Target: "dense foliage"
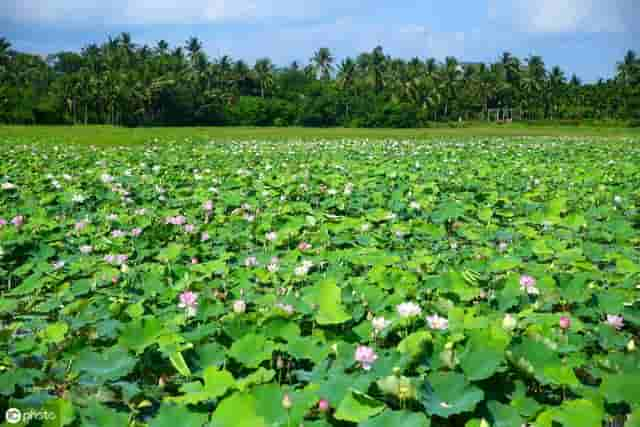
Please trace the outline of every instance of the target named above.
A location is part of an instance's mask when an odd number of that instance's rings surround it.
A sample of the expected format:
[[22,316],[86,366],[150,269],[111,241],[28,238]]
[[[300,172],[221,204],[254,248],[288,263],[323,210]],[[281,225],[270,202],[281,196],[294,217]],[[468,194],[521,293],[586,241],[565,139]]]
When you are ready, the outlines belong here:
[[386,55],[380,46],[355,58],[346,58],[338,66],[329,48],[318,49],[305,67],[295,62],[288,67],[278,68],[266,57],[253,65],[225,56],[211,60],[206,56],[198,39],[192,38],[183,46],[171,50],[163,40],[154,47],[135,45],[127,32],[101,45],[90,44],[79,52],[61,52],[44,58],[11,50],[9,42],[0,38],[0,123],[162,125],[239,125],[383,127],[423,127],[434,121],[504,119],[625,120],[640,124],[640,61],[631,50],[619,64],[615,78],[584,85],[575,75],[569,79],[558,66],[548,70],[541,56],[532,56],[523,61],[506,52],[493,64],[459,62],[450,56],[442,64],[433,59],[407,61]]
[[640,141],[632,140],[522,139],[412,141],[206,142],[103,148],[4,140],[0,146],[0,406],[44,409],[56,414],[55,426],[199,426],[232,427],[301,426],[426,427],[482,426],[599,427],[607,420],[627,421],[625,427],[640,426],[640,298]]

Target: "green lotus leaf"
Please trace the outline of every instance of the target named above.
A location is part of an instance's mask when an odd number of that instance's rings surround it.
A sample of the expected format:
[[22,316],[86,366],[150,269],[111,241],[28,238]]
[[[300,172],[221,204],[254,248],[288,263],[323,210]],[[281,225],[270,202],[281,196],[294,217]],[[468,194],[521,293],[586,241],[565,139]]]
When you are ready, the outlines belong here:
[[346,396],[340,403],[335,414],[335,419],[343,421],[348,421],[356,423],[361,423],[382,412],[385,408],[384,404],[364,394],[351,391]]
[[277,347],[273,342],[269,340],[264,336],[250,333],[234,342],[228,352],[228,355],[249,368],[256,368],[264,361],[271,359],[273,352]]
[[460,355],[460,364],[467,378],[474,381],[485,379],[491,377],[497,370],[504,360],[505,351],[510,342],[510,336],[501,328],[494,326],[487,329],[481,330],[476,330],[472,332],[463,352]]
[[383,413],[360,424],[360,427],[428,427],[431,425],[430,420],[424,414],[407,411],[394,411],[388,410],[383,412]]
[[492,425],[496,427],[505,427],[520,426],[523,422],[523,420],[518,412],[518,410],[512,406],[506,405],[496,401],[491,401],[486,404],[493,420]]
[[428,380],[425,384],[425,388],[421,394],[421,400],[426,410],[429,414],[436,415],[445,418],[457,414],[465,412],[473,411],[475,407],[484,397],[484,392],[480,389],[468,383],[463,375],[453,372],[436,372],[428,376]]
[[203,427],[207,421],[209,417],[208,413],[199,413],[191,411],[186,407],[182,406],[168,405],[163,405],[154,419],[150,422],[149,427],[174,427],[179,419],[179,424],[197,427]]

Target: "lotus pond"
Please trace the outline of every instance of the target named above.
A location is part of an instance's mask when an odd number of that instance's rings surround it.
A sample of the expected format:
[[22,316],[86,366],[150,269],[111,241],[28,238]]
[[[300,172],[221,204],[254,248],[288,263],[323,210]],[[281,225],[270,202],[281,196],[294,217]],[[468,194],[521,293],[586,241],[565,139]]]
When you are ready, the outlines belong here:
[[0,142],[0,410],[44,411],[55,416],[23,419],[18,425],[70,426],[349,427],[518,427],[524,425],[543,427],[640,426],[640,180],[640,140],[542,138],[438,139],[434,140],[196,141],[163,142],[132,147],[100,147],[11,139]]

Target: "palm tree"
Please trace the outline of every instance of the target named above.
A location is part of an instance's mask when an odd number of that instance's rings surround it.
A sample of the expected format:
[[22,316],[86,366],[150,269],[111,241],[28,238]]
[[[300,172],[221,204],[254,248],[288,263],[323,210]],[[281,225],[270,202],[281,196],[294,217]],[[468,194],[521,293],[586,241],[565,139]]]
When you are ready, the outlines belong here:
[[551,71],[549,75],[548,82],[548,103],[550,107],[550,118],[553,119],[553,113],[558,111],[558,105],[560,101],[560,97],[563,92],[564,85],[566,82],[566,78],[563,71],[558,66],[554,66]]
[[374,83],[374,89],[376,94],[380,94],[383,88],[384,83],[383,80],[384,71],[386,67],[386,57],[381,46],[376,46],[373,50],[369,56],[367,65],[368,71],[372,74]]
[[234,79],[237,83],[237,88],[240,95],[244,95],[248,94],[250,79],[249,81],[250,70],[249,66],[242,60],[238,60],[233,64],[231,73],[232,73]]
[[489,109],[489,100],[492,93],[492,89],[494,86],[494,82],[493,75],[487,65],[483,63],[478,65],[477,76],[477,92],[481,100],[483,107],[483,114],[486,119],[489,120],[488,107]]
[[539,108],[543,105],[544,97],[542,94],[547,74],[543,59],[539,56],[534,55],[529,57],[526,61],[527,63],[526,73],[523,77],[523,89],[527,96],[528,102],[529,105],[535,108]]
[[311,59],[311,63],[313,64],[316,71],[320,73],[322,80],[329,80],[330,76],[330,73],[333,69],[333,65],[334,58],[331,53],[329,49],[324,47],[316,51]]
[[341,62],[338,69],[337,82],[338,87],[342,90],[347,100],[345,108],[346,108],[346,115],[348,119],[350,112],[350,104],[348,101],[351,89],[354,83],[356,75],[357,69],[357,64],[352,58],[348,57]]
[[431,77],[435,75],[438,70],[438,66],[437,62],[435,58],[428,58],[425,62],[425,71],[427,75]]
[[257,60],[254,66],[254,70],[258,84],[259,82],[261,97],[264,98],[265,96],[265,91],[273,86],[274,80],[273,76],[274,66],[269,58],[263,58],[258,60]]
[[186,49],[189,54],[189,58],[190,60],[191,66],[195,68],[197,63],[201,62],[202,54],[202,44],[197,37],[190,37],[186,42]]
[[457,90],[461,80],[462,70],[456,58],[452,57],[446,57],[443,69],[441,70],[442,76],[442,80],[444,92],[444,118],[448,117],[450,103],[456,100]]
[[168,43],[164,40],[159,40],[156,47],[156,52],[160,55],[166,55],[168,51],[169,47]]
[[353,84],[356,76],[357,68],[357,64],[352,58],[348,57],[343,60],[339,66],[338,71],[337,80],[338,86],[343,90],[348,91]]
[[623,84],[627,84],[631,82],[633,78],[638,71],[639,63],[635,51],[629,50],[625,55],[623,61],[617,64],[617,71],[618,73],[617,77]]
[[11,43],[8,42],[4,37],[0,37],[0,83],[6,78],[5,73],[7,69],[9,60]]

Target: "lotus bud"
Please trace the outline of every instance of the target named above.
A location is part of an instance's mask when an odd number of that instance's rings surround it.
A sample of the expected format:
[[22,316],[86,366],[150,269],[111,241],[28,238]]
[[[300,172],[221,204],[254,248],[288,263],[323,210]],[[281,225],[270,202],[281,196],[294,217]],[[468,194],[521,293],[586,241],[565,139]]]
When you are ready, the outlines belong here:
[[283,396],[282,401],[282,406],[287,410],[291,409],[293,405],[292,399],[288,393],[287,393]]
[[506,330],[510,331],[514,330],[517,326],[517,321],[514,316],[510,314],[506,314],[503,320],[503,328]]
[[629,352],[634,352],[636,349],[636,345],[634,340],[635,339],[631,338],[626,347]]

